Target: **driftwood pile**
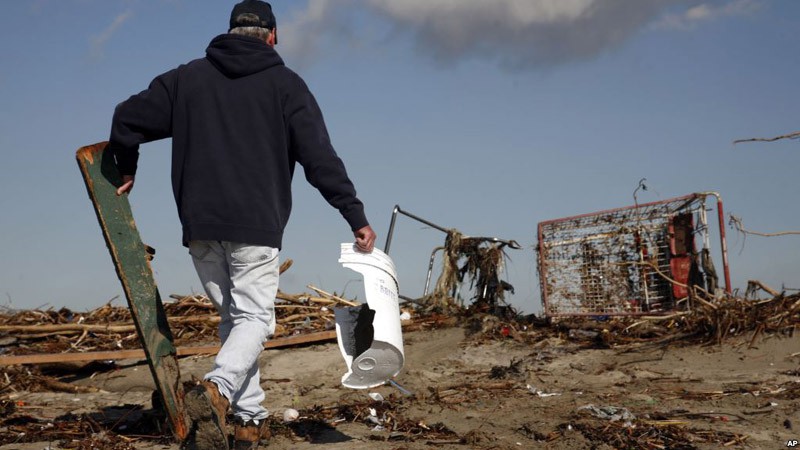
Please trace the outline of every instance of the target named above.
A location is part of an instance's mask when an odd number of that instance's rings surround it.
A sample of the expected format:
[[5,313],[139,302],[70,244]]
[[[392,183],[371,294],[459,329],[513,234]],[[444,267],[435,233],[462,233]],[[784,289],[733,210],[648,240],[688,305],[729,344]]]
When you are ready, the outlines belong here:
[[[74,353],[123,350],[141,348],[128,306],[116,306],[109,303],[91,311],[80,313],[64,308],[60,309],[11,311],[0,312],[0,356],[52,353]],[[358,303],[309,285],[312,294],[287,294],[279,291],[276,303],[276,328],[275,337],[281,337],[333,330],[335,326],[333,308],[337,306],[352,306]],[[204,295],[171,295],[172,301],[165,302],[164,306],[176,346],[211,344],[217,342],[217,329],[220,319],[211,301]]]
[[729,338],[746,336],[751,345],[760,335],[791,335],[800,324],[800,293],[788,294],[771,289],[756,281],[751,281],[749,285],[770,294],[769,298],[753,298],[753,289],[749,289],[746,297],[735,296],[718,298],[696,296],[693,300],[691,309],[658,316],[618,316],[543,318],[532,315],[509,320],[490,315],[473,315],[464,320],[467,331],[474,343],[490,340],[509,339],[531,344],[555,337],[578,342],[587,348],[605,348],[629,345],[678,345],[719,344]]
[[[79,313],[66,308],[42,310],[0,311],[0,366],[0,400],[13,391],[28,391],[93,392],[93,388],[69,384],[42,373],[38,364],[55,363],[65,366],[64,370],[103,370],[103,364],[113,367],[115,359],[142,358],[140,342],[128,307],[112,305],[113,300],[94,310]],[[276,338],[297,337],[293,344],[302,343],[305,336],[310,343],[316,340],[329,340],[335,337],[334,306],[352,306],[358,303],[309,285],[311,293],[295,294],[278,293],[276,303]],[[217,330],[220,319],[211,301],[205,295],[171,295],[171,300],[163,304],[179,355],[215,352],[219,344]],[[281,268],[281,273],[291,266],[291,260],[287,260]]]
[[[93,361],[87,365],[21,363],[0,367],[0,444],[47,441],[58,442],[61,448],[92,449],[99,448],[120,450],[137,448],[137,441],[170,443],[172,438],[165,426],[165,419],[160,412],[137,405],[112,406],[93,413],[69,414],[52,419],[45,419],[29,414],[25,401],[16,401],[19,392],[63,392],[78,393],[101,392],[96,388],[59,381],[58,375],[74,375],[116,369],[114,361]],[[140,348],[128,307],[113,306],[109,303],[92,311],[77,313],[67,309],[12,311],[0,312],[0,359],[11,357],[30,357],[31,363],[43,353],[66,355],[98,353],[125,356],[132,349]],[[378,410],[383,427],[393,430],[395,440],[426,439],[432,442],[461,441],[459,437],[442,425],[407,420],[392,409],[404,402],[374,403],[356,400],[331,407],[319,407],[303,412],[303,418],[289,425],[275,418],[269,418],[272,433],[301,439],[326,427],[329,420],[378,421],[369,415],[370,410]],[[330,336],[335,326],[333,308],[342,305],[352,306],[359,304],[310,285],[311,293],[290,295],[279,291],[276,303],[276,337],[299,337],[323,334]],[[178,352],[183,348],[210,348],[204,344],[217,343],[216,329],[219,319],[210,300],[203,295],[173,296],[173,301],[164,304]],[[409,330],[454,325],[452,319],[434,314],[423,316],[415,312],[414,323],[404,324],[404,329]]]
[[[728,337],[747,335],[754,341],[760,334],[791,333],[800,322],[800,294],[785,295],[755,281],[751,281],[746,297],[724,297],[716,299],[699,295],[692,300],[691,309],[661,316],[631,316],[545,319],[533,315],[508,319],[490,314],[476,313],[471,309],[452,312],[451,318],[465,324],[468,333],[474,340],[509,339],[532,343],[556,336],[583,342],[588,346],[605,347],[639,343],[657,343],[680,342],[693,344],[720,343]],[[58,310],[29,310],[0,312],[0,359],[11,355],[60,354],[112,351],[141,348],[127,307],[109,303],[92,311],[77,313],[65,308]],[[352,306],[358,303],[309,285],[313,293],[291,294],[279,292],[276,304],[276,337],[294,336],[334,330],[335,326],[333,308],[342,305]],[[216,344],[219,317],[209,299],[203,295],[171,295],[172,301],[164,304],[176,347]],[[756,291],[762,291],[772,295],[767,298],[753,298]],[[443,317],[433,314],[423,315],[440,321]]]

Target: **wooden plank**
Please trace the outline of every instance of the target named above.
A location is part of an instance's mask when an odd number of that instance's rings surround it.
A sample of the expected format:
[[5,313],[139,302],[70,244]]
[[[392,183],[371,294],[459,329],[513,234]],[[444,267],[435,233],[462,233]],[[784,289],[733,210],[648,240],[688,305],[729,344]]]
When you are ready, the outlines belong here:
[[[0,356],[0,366],[26,364],[43,364],[48,363],[132,359],[142,358],[146,355],[142,349],[72,353],[37,354],[25,355]],[[269,340],[264,344],[265,349],[281,348],[310,343],[322,342],[336,339],[336,332],[332,330],[277,338]],[[424,330],[430,327],[449,327],[457,325],[457,319],[452,317],[442,317],[415,322],[408,321],[402,322],[402,327],[405,332]],[[188,356],[200,354],[216,354],[219,350],[220,346],[199,346],[195,347],[176,347],[176,356]]]
[[[0,333],[37,333],[41,334],[61,332],[84,332],[107,333],[124,333],[136,331],[135,324],[126,322],[118,322],[116,323],[99,324],[71,323],[47,324],[23,325],[4,325],[0,326]],[[209,315],[202,315],[179,317],[170,317],[167,321],[178,325],[197,322],[202,323],[216,324],[220,322],[220,318],[217,314]]]
[[[146,357],[143,349],[130,349],[127,350],[74,353],[33,354],[29,355],[4,356],[0,357],[0,366],[28,364],[39,364],[63,362],[74,362],[107,360],[140,359]],[[336,340],[336,331],[324,331],[269,340],[264,345],[265,349],[272,349],[325,341]],[[187,356],[203,354],[212,355],[218,353],[220,346],[213,345],[211,346],[183,347],[176,348],[176,356]]]
[[127,197],[116,195],[116,188],[121,185],[121,178],[111,155],[105,151],[106,142],[80,148],[75,154],[105,240],[120,280],[147,360],[157,388],[161,396],[173,433],[181,441],[188,435],[188,422],[183,410],[183,387],[181,383],[176,351],[172,343],[172,337],[163,306],[154,278],[145,247],[140,238]]
[[265,344],[265,348],[268,349],[284,347],[289,346],[300,345],[308,343],[318,342],[336,339],[336,331],[332,330],[331,331],[327,331],[304,334],[285,337],[268,341]]

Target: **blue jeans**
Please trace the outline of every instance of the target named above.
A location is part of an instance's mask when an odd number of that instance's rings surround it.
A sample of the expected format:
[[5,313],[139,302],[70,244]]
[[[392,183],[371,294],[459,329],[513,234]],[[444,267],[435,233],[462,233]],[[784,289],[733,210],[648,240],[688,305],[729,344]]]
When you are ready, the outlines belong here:
[[258,358],[264,343],[275,332],[275,312],[274,303],[278,287],[279,274],[278,249],[265,246],[258,246],[222,241],[191,241],[188,247],[199,277],[207,294],[215,306],[221,318],[219,332],[222,346],[215,359],[214,369],[203,377],[216,383],[220,391],[230,402],[234,415],[244,420],[260,420],[268,417],[268,412],[261,404],[265,397],[259,382],[260,376]]

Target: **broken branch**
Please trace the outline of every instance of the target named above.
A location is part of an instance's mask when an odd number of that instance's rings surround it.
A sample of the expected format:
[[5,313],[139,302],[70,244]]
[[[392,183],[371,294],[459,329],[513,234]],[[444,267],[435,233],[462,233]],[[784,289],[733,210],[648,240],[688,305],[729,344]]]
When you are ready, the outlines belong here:
[[311,289],[320,295],[327,298],[331,299],[348,306],[359,306],[359,303],[354,302],[346,300],[333,294],[327,292],[312,285],[306,286]]
[[796,235],[800,234],[800,231],[787,231],[771,233],[766,233],[758,232],[750,230],[744,228],[741,218],[738,217],[731,214],[729,217],[729,225],[733,226],[737,231],[743,234],[749,234],[756,235],[764,237],[772,237],[788,235]]
[[748,142],[771,142],[784,139],[796,139],[800,137],[800,132],[796,132],[769,138],[755,138],[741,139],[733,141],[734,145],[739,143]]

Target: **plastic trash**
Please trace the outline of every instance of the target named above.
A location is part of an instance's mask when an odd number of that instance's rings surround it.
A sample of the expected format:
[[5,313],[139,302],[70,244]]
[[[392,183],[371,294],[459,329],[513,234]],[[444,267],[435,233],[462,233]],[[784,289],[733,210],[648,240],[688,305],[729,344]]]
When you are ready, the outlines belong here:
[[299,417],[299,413],[296,409],[290,408],[287,409],[283,411],[283,421],[289,423],[287,422],[291,422],[296,421]]
[[636,416],[631,413],[627,408],[611,406],[602,406],[598,407],[593,404],[588,404],[578,408],[578,410],[588,410],[593,415],[598,418],[608,420],[614,422],[619,421],[623,421],[625,427],[631,427],[634,420],[636,420]]
[[351,307],[338,307],[334,309],[338,344],[348,370],[342,377],[342,384],[346,387],[357,389],[365,389],[380,386],[399,373],[404,364],[404,353],[398,296],[398,288],[396,270],[390,257],[376,248],[370,253],[363,253],[356,250],[353,243],[342,243],[339,262],[344,266],[362,274],[367,304]]
[[398,389],[403,395],[408,396],[413,396],[414,394],[393,380],[388,380],[388,384],[389,384]]
[[375,409],[373,408],[369,408],[370,414],[367,418],[370,421],[374,423],[379,424],[381,423],[381,420],[377,417],[377,413]]
[[528,384],[527,386],[526,384],[527,389],[530,393],[534,394],[540,397],[545,397],[558,396],[562,394],[560,393],[555,392],[549,393],[545,392],[532,385]]

